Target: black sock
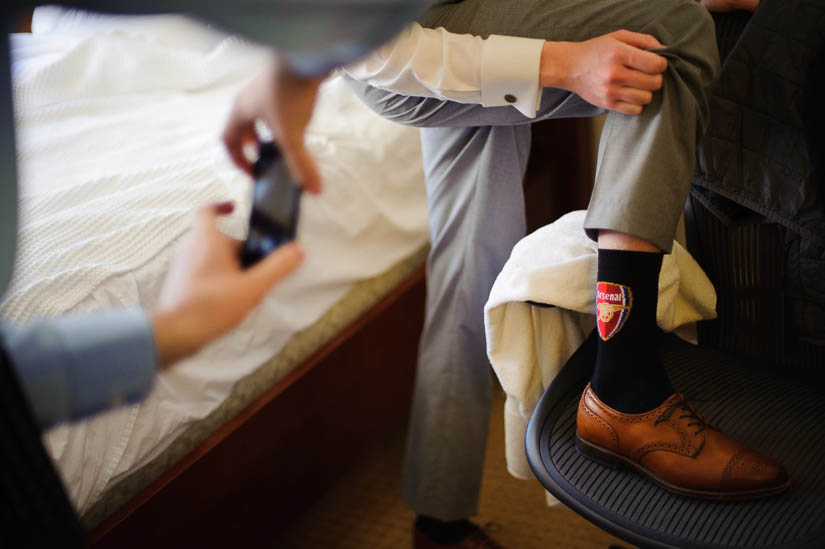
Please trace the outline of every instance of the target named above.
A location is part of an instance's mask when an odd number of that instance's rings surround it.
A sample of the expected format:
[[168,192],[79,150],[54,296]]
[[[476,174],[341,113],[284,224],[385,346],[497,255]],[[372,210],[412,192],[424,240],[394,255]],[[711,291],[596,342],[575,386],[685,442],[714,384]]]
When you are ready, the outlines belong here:
[[474,526],[469,520],[463,519],[452,521],[443,521],[430,517],[422,515],[418,515],[416,521],[415,527],[423,533],[429,538],[438,543],[444,545],[452,545],[458,543],[466,537],[474,530]]
[[656,408],[674,392],[658,355],[659,329],[655,320],[658,297],[658,281],[664,254],[618,250],[598,250],[597,309],[597,328],[599,336],[596,364],[591,383],[594,392],[605,404],[622,413],[642,413]]

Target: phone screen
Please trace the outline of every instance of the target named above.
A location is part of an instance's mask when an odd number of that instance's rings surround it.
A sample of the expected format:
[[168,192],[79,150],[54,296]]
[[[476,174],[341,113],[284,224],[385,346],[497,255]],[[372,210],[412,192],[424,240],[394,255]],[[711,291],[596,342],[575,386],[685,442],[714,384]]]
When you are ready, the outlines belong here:
[[252,265],[285,243],[294,240],[297,226],[301,192],[301,187],[294,182],[278,150],[270,142],[261,146],[259,159],[255,166],[255,179],[253,191],[253,200],[248,237],[243,246],[242,263],[245,268]]

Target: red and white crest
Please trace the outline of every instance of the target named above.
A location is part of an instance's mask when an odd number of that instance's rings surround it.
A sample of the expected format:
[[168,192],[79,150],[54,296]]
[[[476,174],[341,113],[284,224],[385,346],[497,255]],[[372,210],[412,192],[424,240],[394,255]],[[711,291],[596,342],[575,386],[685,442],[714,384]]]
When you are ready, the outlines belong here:
[[632,309],[632,293],[630,288],[623,285],[606,282],[597,282],[596,302],[597,326],[600,337],[606,341],[616,335],[626,323]]

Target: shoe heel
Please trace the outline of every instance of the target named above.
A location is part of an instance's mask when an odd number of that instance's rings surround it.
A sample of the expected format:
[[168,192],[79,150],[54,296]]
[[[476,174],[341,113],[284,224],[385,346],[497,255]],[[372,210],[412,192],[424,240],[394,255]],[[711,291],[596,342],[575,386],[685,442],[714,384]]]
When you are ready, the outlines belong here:
[[576,434],[576,448],[580,454],[601,464],[612,469],[619,469],[622,465],[622,461],[609,453],[604,451],[597,447],[585,441]]

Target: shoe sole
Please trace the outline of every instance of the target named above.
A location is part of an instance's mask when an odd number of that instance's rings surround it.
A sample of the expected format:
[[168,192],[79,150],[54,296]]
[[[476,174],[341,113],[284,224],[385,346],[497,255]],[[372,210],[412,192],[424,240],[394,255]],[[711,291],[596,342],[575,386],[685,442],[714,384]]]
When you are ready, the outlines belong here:
[[576,447],[579,453],[588,458],[612,469],[618,469],[624,466],[629,466],[658,484],[666,490],[680,495],[702,499],[725,500],[746,500],[766,497],[778,494],[786,490],[790,485],[790,481],[776,487],[754,490],[734,492],[720,492],[697,490],[682,488],[666,481],[658,477],[639,463],[635,462],[624,456],[586,441],[576,434]]

